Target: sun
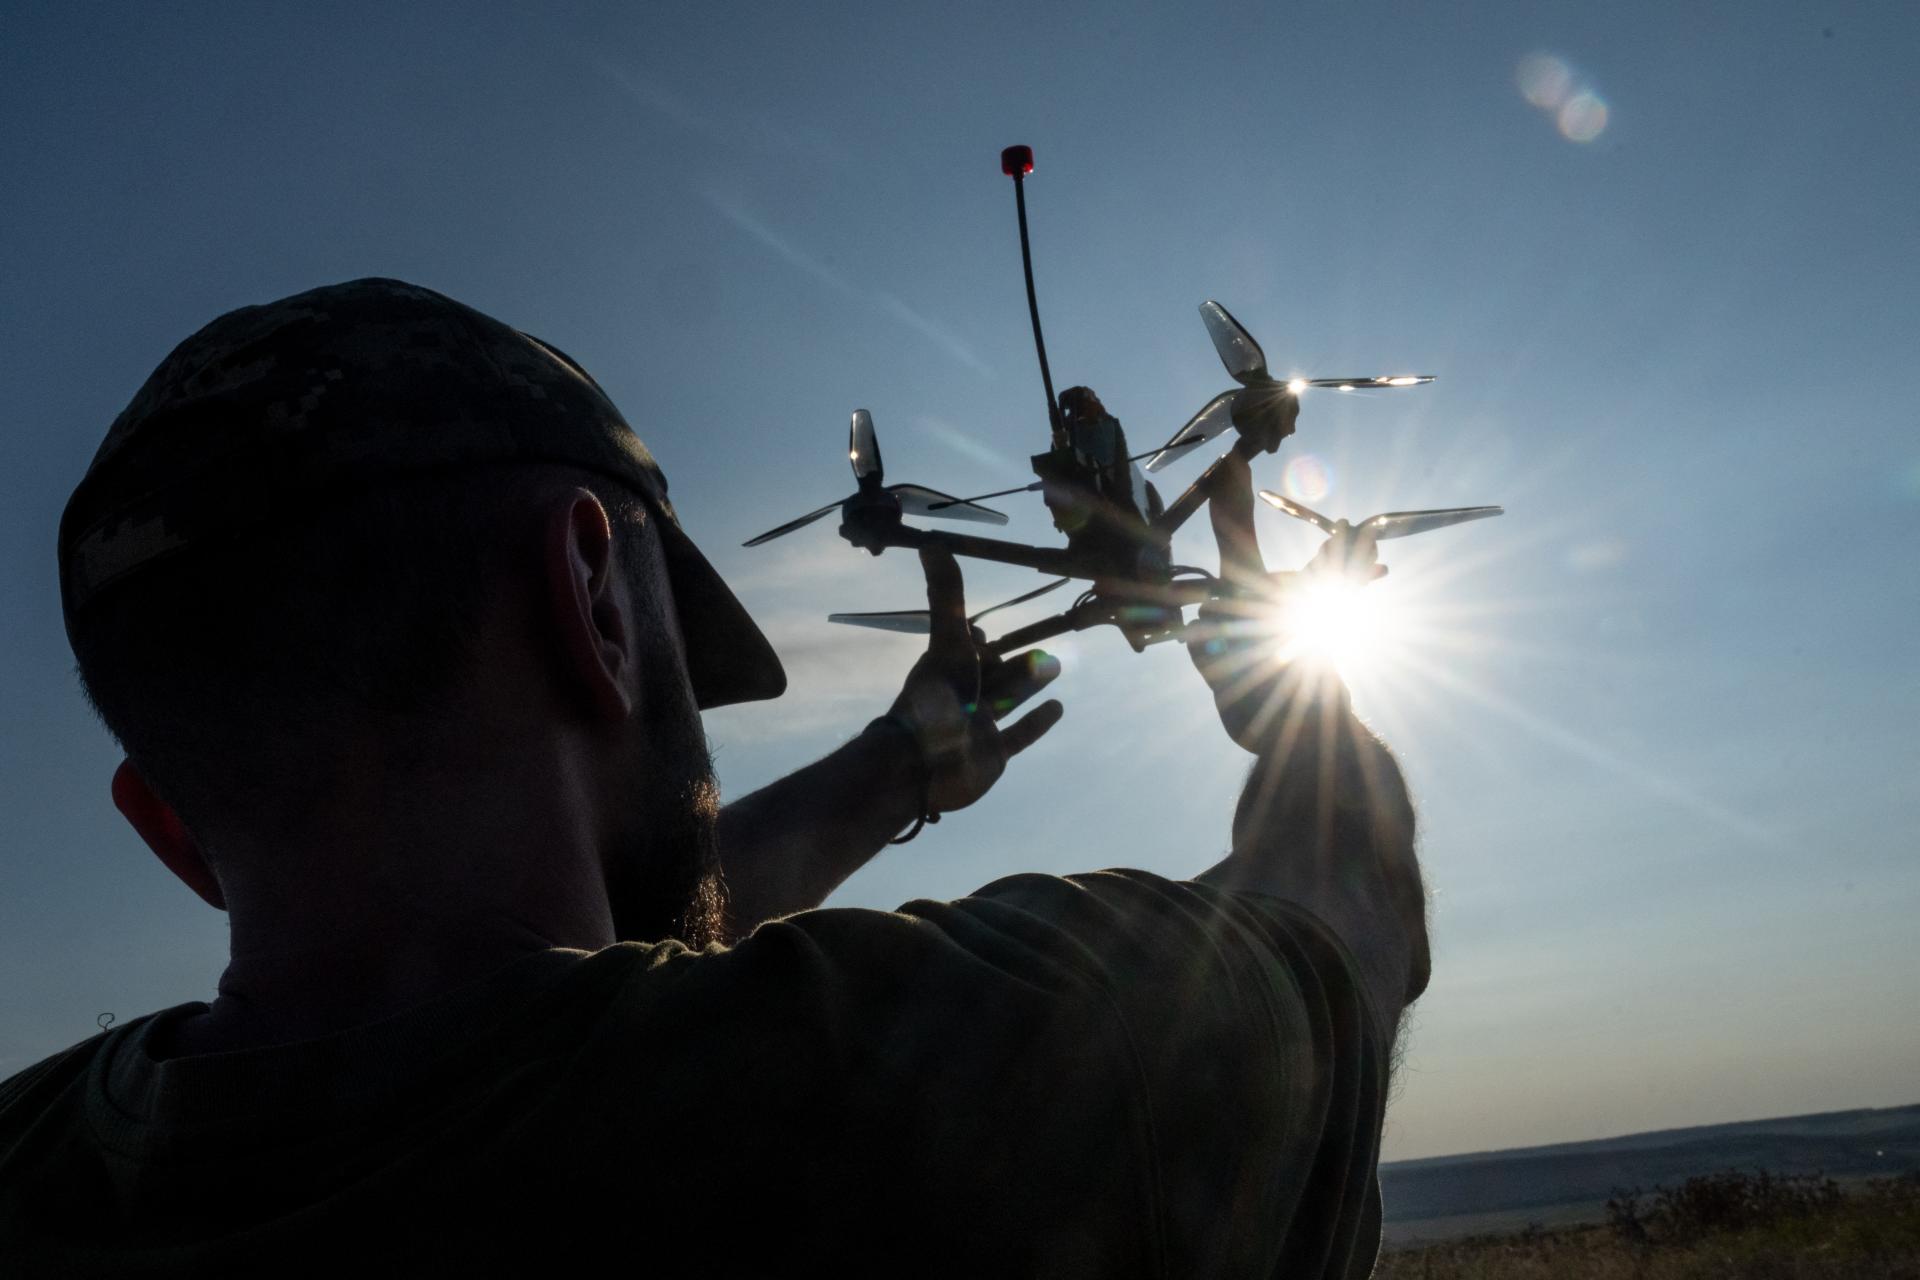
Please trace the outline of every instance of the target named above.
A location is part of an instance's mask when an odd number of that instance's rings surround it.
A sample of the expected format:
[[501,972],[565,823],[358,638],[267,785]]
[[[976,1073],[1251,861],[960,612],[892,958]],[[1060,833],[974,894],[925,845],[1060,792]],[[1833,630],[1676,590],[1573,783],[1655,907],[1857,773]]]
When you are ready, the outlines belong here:
[[1276,574],[1270,591],[1245,593],[1218,610],[1217,632],[1197,640],[1203,668],[1210,660],[1224,663],[1223,671],[1210,675],[1222,708],[1256,698],[1262,705],[1243,710],[1257,730],[1304,694],[1311,700],[1332,687],[1341,686],[1355,699],[1354,706],[1398,699],[1414,641],[1405,625],[1417,619],[1398,592],[1332,570]]
[[1388,662],[1400,628],[1393,594],[1377,586],[1334,575],[1318,576],[1301,584],[1287,602],[1285,624],[1287,657],[1331,665],[1350,685],[1378,674]]

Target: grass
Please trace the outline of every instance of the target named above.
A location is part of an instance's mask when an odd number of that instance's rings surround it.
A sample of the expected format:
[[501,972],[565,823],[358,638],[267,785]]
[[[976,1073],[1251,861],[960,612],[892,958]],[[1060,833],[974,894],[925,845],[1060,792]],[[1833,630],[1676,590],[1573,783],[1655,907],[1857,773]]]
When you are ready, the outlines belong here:
[[1920,1280],[1920,1174],[1868,1181],[1845,1190],[1827,1178],[1729,1172],[1690,1179],[1675,1188],[1617,1191],[1608,1205],[1608,1224],[1549,1230],[1531,1228],[1519,1233],[1400,1248],[1384,1254],[1375,1273],[1379,1280],[1831,1280]]

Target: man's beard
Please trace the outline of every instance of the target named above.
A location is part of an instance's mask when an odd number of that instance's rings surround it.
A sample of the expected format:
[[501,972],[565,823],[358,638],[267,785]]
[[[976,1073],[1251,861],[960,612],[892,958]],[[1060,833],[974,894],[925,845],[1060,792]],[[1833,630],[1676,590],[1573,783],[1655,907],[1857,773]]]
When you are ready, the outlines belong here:
[[657,941],[673,937],[696,949],[726,939],[726,893],[718,850],[719,793],[702,724],[683,677],[678,688],[650,690],[652,714],[647,718],[653,765],[635,784],[646,792],[639,807],[641,825],[616,852],[607,878],[616,938],[622,941]]
[[653,829],[643,835],[642,847],[630,861],[626,888],[616,885],[612,904],[616,936],[622,941],[654,941],[672,937],[696,949],[725,939],[726,892],[719,859],[717,838],[718,788],[710,775],[683,783],[667,801],[666,813],[656,813]]

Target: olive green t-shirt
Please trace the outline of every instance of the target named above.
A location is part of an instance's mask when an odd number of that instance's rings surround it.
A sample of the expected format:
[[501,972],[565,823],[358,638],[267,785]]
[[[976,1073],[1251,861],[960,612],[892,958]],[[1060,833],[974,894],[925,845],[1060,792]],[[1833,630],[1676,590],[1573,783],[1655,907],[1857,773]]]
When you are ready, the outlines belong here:
[[11,1277],[357,1274],[910,1275],[999,1276],[1365,1276],[1379,1242],[1375,1169],[1387,1070],[1350,955],[1313,917],[1284,902],[1116,870],[1069,878],[1019,875],[952,903],[914,902],[895,912],[824,909],[770,923],[736,946],[692,952],[674,943],[532,953],[483,980],[402,1015],[317,1040],[238,1052],[153,1059],[154,1029],[206,1006],[187,1004],[113,1028],[0,1084],[0,1275]]

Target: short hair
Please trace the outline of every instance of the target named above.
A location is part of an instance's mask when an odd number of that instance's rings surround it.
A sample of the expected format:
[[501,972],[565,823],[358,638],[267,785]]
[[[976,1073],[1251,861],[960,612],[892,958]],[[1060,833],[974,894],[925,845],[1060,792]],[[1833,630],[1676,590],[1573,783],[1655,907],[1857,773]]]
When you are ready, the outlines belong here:
[[619,558],[642,600],[647,594],[648,514],[640,496],[607,477],[568,467],[505,464],[422,473],[351,493],[278,529],[253,531],[161,563],[110,588],[69,626],[86,699],[144,778],[196,834],[216,819],[244,821],[270,807],[298,803],[313,754],[345,731],[369,725],[399,730],[443,714],[472,669],[477,629],[511,575],[537,573],[538,525],[546,499],[570,484],[591,490],[608,509]]

